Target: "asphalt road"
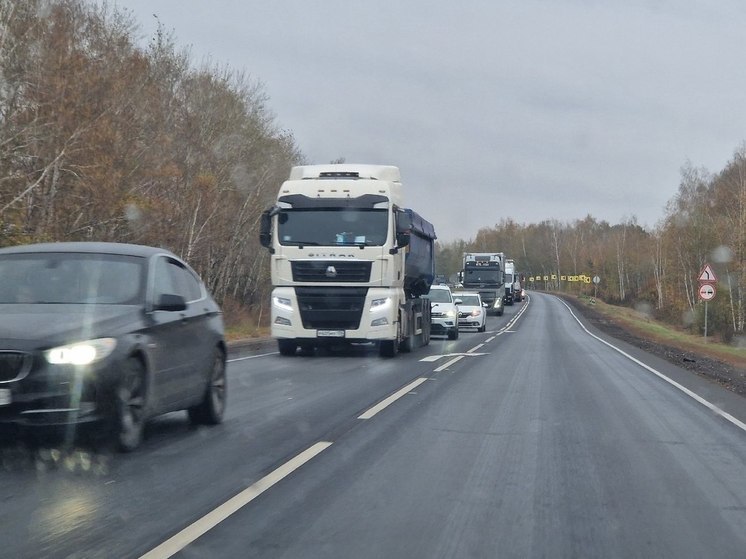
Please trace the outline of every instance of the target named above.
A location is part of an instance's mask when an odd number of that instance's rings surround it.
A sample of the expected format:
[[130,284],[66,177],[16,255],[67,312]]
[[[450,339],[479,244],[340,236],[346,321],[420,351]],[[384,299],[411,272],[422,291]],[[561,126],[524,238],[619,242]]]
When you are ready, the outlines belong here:
[[384,360],[367,347],[285,359],[270,349],[234,354],[229,367],[229,413],[222,427],[189,429],[184,413],[166,415],[150,424],[143,447],[131,455],[110,455],[85,446],[72,453],[45,446],[29,449],[12,439],[0,444],[0,556],[15,557],[247,557],[402,558],[468,557],[743,557],[746,544],[746,411],[744,400],[669,364],[584,329],[560,299],[535,293],[529,302],[507,308],[504,317],[489,317],[487,333],[462,332],[458,341],[434,338],[429,347]]

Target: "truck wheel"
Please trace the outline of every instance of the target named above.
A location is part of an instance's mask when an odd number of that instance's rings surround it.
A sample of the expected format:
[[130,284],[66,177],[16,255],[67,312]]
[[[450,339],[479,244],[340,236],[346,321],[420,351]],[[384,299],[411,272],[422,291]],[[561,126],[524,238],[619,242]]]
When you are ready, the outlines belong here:
[[278,349],[280,354],[284,356],[291,356],[295,355],[296,351],[297,343],[292,339],[278,339]]
[[399,342],[396,340],[384,340],[380,342],[379,348],[379,352],[380,356],[385,357],[395,357],[398,352]]
[[312,344],[301,343],[303,344],[300,344],[300,355],[305,356],[313,356],[315,353],[315,346]]
[[415,347],[415,336],[407,336],[402,342],[399,347],[400,351],[407,353],[412,352]]

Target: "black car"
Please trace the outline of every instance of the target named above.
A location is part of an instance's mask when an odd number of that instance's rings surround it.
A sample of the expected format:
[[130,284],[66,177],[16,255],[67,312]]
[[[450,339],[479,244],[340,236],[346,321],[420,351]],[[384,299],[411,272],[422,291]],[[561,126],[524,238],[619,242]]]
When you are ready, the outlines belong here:
[[159,414],[185,409],[193,423],[217,424],[222,421],[226,399],[226,353],[222,313],[195,272],[174,254],[159,248],[113,243],[48,243],[0,249],[0,421],[30,426],[67,426],[94,423],[105,428],[122,451],[134,450],[141,441],[146,420]]

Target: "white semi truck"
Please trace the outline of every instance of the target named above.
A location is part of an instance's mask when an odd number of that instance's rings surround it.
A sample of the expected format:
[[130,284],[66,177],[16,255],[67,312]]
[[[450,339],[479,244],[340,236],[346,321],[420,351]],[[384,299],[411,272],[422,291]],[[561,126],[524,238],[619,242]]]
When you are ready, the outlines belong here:
[[516,295],[515,285],[516,277],[514,261],[511,259],[505,259],[505,266],[504,283],[505,288],[504,303],[507,305],[512,305],[516,301],[521,302],[520,290]]
[[399,169],[392,166],[331,164],[294,167],[279,191],[275,205],[262,214],[260,241],[270,251],[272,281],[271,332],[282,355],[294,355],[297,350],[309,355],[319,346],[352,343],[375,342],[382,356],[394,356],[399,350],[410,351],[417,346],[430,343],[430,302],[422,296],[428,293],[434,278],[434,226],[411,210],[403,208],[403,195]]

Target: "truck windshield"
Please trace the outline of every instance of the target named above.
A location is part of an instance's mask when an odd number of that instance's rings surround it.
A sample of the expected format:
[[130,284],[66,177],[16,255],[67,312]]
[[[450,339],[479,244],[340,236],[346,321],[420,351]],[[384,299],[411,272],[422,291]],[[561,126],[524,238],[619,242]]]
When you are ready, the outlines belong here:
[[281,245],[294,245],[305,244],[323,246],[356,245],[365,246],[381,246],[386,242],[388,231],[388,209],[354,208],[291,208],[281,210],[278,219],[278,237]]
[[485,268],[477,267],[479,268],[466,268],[463,284],[476,283],[491,283],[498,284],[500,283],[499,274],[499,270],[494,269],[492,270]]

